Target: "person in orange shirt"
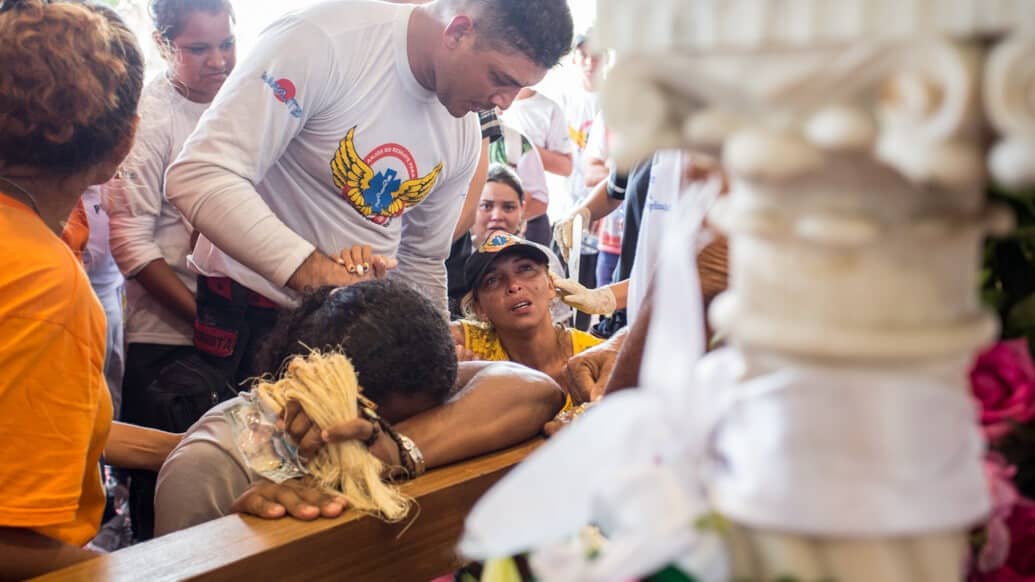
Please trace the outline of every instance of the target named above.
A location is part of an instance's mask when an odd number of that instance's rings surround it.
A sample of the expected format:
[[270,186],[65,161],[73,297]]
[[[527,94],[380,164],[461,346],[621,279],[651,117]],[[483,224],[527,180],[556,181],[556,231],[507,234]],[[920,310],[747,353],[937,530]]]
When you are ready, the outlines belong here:
[[109,180],[130,148],[137,119],[136,110],[143,79],[143,59],[133,36],[114,12],[95,3],[4,0],[0,4],[0,114],[0,291],[0,407],[5,413],[0,442],[0,579],[25,578],[94,556],[81,547],[96,534],[105,502],[98,462],[103,451],[112,464],[158,466],[179,436],[122,425],[112,427],[112,405],[103,374],[106,320],[80,263],[58,236],[85,188]]

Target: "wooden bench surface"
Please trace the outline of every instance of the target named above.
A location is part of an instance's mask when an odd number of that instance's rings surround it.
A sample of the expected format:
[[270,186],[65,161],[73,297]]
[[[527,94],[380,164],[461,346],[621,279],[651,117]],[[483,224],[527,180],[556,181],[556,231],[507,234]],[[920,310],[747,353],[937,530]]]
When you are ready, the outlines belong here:
[[178,532],[37,578],[47,582],[78,580],[104,581],[233,580],[391,580],[424,582],[454,569],[459,563],[454,552],[467,512],[483,493],[540,444],[540,440],[439,469],[403,485],[402,490],[416,499],[421,512],[403,536],[396,538],[411,520],[389,525],[374,518],[350,511],[338,518],[304,522],[292,519],[264,520],[247,516],[233,515]]

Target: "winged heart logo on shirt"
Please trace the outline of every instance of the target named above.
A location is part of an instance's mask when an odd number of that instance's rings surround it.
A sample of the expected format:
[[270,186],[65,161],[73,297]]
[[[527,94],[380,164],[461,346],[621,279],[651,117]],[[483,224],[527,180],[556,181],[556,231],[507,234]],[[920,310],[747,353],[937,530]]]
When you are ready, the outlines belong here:
[[[390,143],[380,145],[362,158],[358,154],[354,145],[355,125],[340,142],[330,165],[335,185],[340,188],[343,196],[358,212],[375,224],[387,226],[393,218],[399,216],[409,207],[418,204],[428,196],[435,184],[443,165],[440,161],[429,173],[422,177],[418,175],[416,163],[408,150],[400,144]],[[400,177],[400,171],[405,172],[405,176]]]
[[568,125],[568,130],[569,136],[572,142],[580,152],[586,148],[588,141],[588,137],[593,121],[588,119],[577,126],[573,125]]

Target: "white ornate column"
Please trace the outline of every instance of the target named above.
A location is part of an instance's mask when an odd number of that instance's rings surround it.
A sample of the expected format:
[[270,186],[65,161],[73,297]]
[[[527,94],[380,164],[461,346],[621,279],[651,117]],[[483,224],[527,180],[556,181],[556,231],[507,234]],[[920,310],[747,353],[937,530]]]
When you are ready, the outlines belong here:
[[[477,559],[528,551],[542,580],[610,580],[649,575],[668,565],[702,580],[806,580],[934,582],[961,580],[967,531],[984,519],[990,505],[981,460],[984,451],[966,376],[974,350],[995,337],[998,323],[978,302],[979,249],[986,234],[1009,229],[1011,216],[986,204],[984,190],[990,177],[1011,187],[1035,185],[1035,5],[1025,0],[600,0],[595,42],[616,51],[615,65],[603,86],[602,103],[619,165],[629,166],[660,148],[687,148],[720,156],[732,189],[709,216],[730,238],[730,288],[712,304],[710,319],[727,337],[727,346],[694,360],[685,318],[664,314],[653,319],[642,388],[611,395],[496,485],[471,512],[460,551]],[[692,242],[670,236],[656,279],[657,301],[679,301],[679,269],[692,270]],[[588,522],[600,527],[609,541],[591,551],[574,534]]]
[[725,403],[709,447],[708,493],[715,508],[733,522],[730,544],[735,576],[759,580],[788,575],[803,579],[937,581],[961,579],[966,531],[981,520],[988,508],[981,465],[982,450],[970,403],[966,373],[974,350],[996,337],[997,321],[979,303],[977,289],[982,238],[1010,227],[1010,215],[985,205],[984,189],[989,175],[1010,186],[1035,184],[1035,5],[1025,1],[938,0],[655,0],[648,4],[600,0],[596,41],[619,55],[603,89],[602,102],[619,163],[627,166],[658,148],[682,147],[718,154],[731,181],[731,193],[712,211],[711,219],[730,236],[730,290],[713,303],[710,318],[731,346],[702,360],[712,384],[694,390],[710,390]]

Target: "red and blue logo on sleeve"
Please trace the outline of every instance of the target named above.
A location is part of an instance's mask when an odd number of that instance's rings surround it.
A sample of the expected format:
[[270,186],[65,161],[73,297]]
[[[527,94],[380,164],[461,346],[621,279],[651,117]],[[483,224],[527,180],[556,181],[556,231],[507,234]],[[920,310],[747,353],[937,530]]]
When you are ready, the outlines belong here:
[[264,72],[261,79],[270,87],[272,88],[276,99],[287,106],[291,115],[296,118],[300,118],[303,111],[301,106],[295,98],[296,92],[296,86],[287,78],[276,79],[267,72]]

